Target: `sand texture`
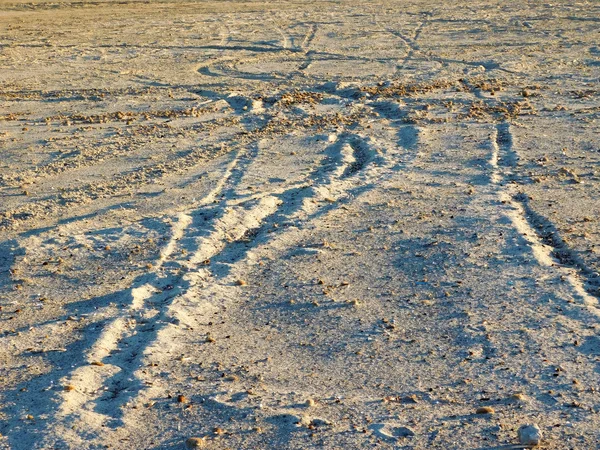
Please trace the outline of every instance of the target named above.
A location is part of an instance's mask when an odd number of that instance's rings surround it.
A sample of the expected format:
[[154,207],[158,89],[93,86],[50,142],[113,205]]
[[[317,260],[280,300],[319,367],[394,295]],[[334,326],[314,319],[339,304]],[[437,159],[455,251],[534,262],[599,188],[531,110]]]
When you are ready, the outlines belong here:
[[596,1],[247,1],[1,1],[0,6],[0,448],[12,449],[488,449],[526,448],[524,441],[555,450],[600,448],[600,4]]

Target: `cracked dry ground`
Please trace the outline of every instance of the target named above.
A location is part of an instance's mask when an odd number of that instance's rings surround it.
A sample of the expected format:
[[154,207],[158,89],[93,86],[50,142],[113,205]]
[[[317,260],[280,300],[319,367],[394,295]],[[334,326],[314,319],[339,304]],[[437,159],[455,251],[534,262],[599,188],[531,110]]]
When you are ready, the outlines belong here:
[[[0,323],[0,446],[12,449],[180,449],[192,435],[214,449],[397,448],[482,449],[519,448],[516,429],[527,422],[540,425],[545,449],[589,449],[599,447],[600,271],[599,16],[597,2],[386,2],[44,2],[0,2]],[[475,414],[480,407],[491,407],[494,414]]]

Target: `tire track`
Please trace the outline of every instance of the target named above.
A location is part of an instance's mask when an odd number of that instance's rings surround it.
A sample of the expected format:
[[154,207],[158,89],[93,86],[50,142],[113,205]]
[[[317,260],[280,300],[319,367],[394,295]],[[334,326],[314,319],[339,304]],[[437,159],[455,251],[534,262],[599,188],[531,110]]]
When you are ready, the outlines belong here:
[[28,203],[0,213],[0,229],[12,230],[26,225],[28,220],[44,217],[54,217],[59,213],[76,206],[107,198],[114,198],[123,193],[130,194],[133,188],[139,188],[155,181],[190,169],[208,160],[216,158],[226,152],[220,146],[212,149],[197,149],[189,151],[186,155],[162,164],[143,166],[131,172],[113,177],[111,181],[103,183],[91,184],[76,188],[66,189],[57,194],[47,196],[33,203]]
[[315,24],[313,24],[300,45],[300,49],[304,51],[305,57],[305,61],[298,67],[298,71],[302,72],[310,67],[314,61],[313,56],[315,53],[313,50],[309,49],[316,36],[319,27]]
[[[48,408],[56,408],[54,401],[59,403],[55,414],[70,422],[78,423],[82,426],[93,425],[97,430],[110,423],[119,424],[119,417],[111,417],[101,414],[117,400],[128,397],[144,386],[137,386],[130,381],[134,368],[141,359],[146,344],[144,336],[155,332],[155,328],[167,319],[165,313],[168,304],[182,288],[174,286],[180,276],[171,274],[187,268],[188,264],[183,256],[177,256],[178,242],[185,236],[193,222],[190,215],[181,212],[172,228],[171,237],[162,250],[151,271],[137,280],[127,289],[118,292],[115,300],[128,308],[110,318],[95,338],[96,321],[83,331],[83,342],[91,341],[87,349],[82,349],[82,356],[72,355],[72,361],[77,366],[67,369],[67,373],[50,373],[50,379],[44,376],[36,383],[46,386],[85,386],[80,388],[66,390],[56,395],[53,401],[45,403]],[[239,164],[241,155],[237,151],[226,168],[220,182],[199,203],[199,208],[212,205],[228,184],[236,183],[238,178],[234,171]],[[21,405],[40,403],[37,391],[22,396]],[[8,413],[16,417],[22,416],[18,412],[7,409]],[[34,432],[45,435],[43,427]],[[54,414],[48,409],[47,414]]]
[[[170,270],[181,269],[184,275],[151,280],[131,290],[131,306],[127,313],[135,316],[130,321],[124,316],[118,317],[105,330],[88,354],[88,361],[93,358],[102,358],[121,369],[97,380],[93,394],[78,398],[70,392],[63,393],[61,412],[63,419],[77,417],[80,410],[96,411],[95,423],[117,427],[122,424],[123,404],[148,400],[157,393],[155,389],[147,389],[136,372],[144,358],[173,341],[173,335],[182,325],[196,329],[199,325],[191,318],[198,314],[198,307],[213,293],[223,294],[223,289],[231,285],[231,272],[214,272],[220,261],[230,261],[234,255],[240,260],[261,242],[264,246],[278,235],[268,232],[274,225],[297,221],[305,223],[340,205],[335,203],[353,191],[365,191],[378,184],[372,181],[368,186],[357,185],[353,180],[357,175],[370,180],[372,170],[381,170],[369,164],[376,160],[385,167],[393,167],[394,161],[386,162],[364,139],[354,135],[346,134],[330,138],[333,142],[327,151],[331,161],[315,170],[306,184],[289,186],[280,193],[273,192],[262,197],[246,199],[239,204],[235,183],[225,193],[226,199],[216,212],[223,211],[221,217],[214,220],[209,233],[195,237],[194,232],[202,222],[198,220],[215,212],[200,210],[190,213],[182,213],[173,228],[172,237],[161,254],[159,266],[168,264]],[[78,378],[90,380],[99,367],[87,366],[76,370],[63,382],[76,384]],[[145,331],[149,336],[143,337],[148,318],[161,325],[158,330]],[[250,243],[244,242],[245,251],[240,255],[237,245],[249,232],[253,237]],[[189,249],[193,246],[197,249],[183,257],[177,257],[180,249]],[[253,163],[252,159],[237,177],[238,181]],[[317,201],[325,201],[329,204],[324,208],[314,207]],[[109,412],[121,411],[116,417]],[[165,283],[172,288],[164,291]],[[111,350],[119,352],[109,357]]]
[[300,45],[300,48],[306,51],[311,45],[315,38],[318,30],[318,26],[317,24],[313,24],[310,28]]
[[408,49],[408,53],[399,65],[400,67],[404,67],[407,63],[413,59],[416,53],[421,53],[429,60],[431,60],[430,56],[424,52],[422,52],[420,48],[416,42],[426,24],[426,21],[420,21],[417,25],[413,33],[413,37],[411,39],[398,31],[394,30],[388,29],[386,31],[396,37],[401,39],[402,41]]
[[[170,312],[176,302],[193,299],[199,295],[199,283],[208,277],[204,269],[197,269],[197,265],[217,255],[229,245],[243,237],[247,231],[259,226],[262,221],[276,209],[277,201],[275,197],[265,197],[249,208],[242,206],[229,209],[213,226],[208,236],[196,238],[197,250],[188,258],[175,251],[182,248],[178,241],[191,232],[190,225],[194,224],[192,217],[182,213],[174,229],[172,237],[165,250],[164,263],[168,263],[171,272],[176,270],[184,274],[163,276],[154,271],[145,284],[131,289],[130,307],[124,315],[115,319],[106,326],[102,334],[86,355],[90,365],[77,368],[61,382],[65,385],[77,385],[85,381],[87,396],[73,396],[70,391],[62,394],[60,413],[66,421],[78,416],[78,411],[87,410],[86,421],[91,411],[102,416],[96,419],[114,429],[122,424],[123,406],[134,399],[145,385],[134,375],[158,331],[175,320]],[[92,365],[97,360],[114,370],[108,370]]]
[[281,49],[288,50],[293,48],[290,41],[289,37],[283,30],[277,22],[273,21],[274,26],[275,30],[279,33],[282,39]]
[[582,303],[595,315],[600,317],[600,306],[598,288],[598,278],[563,240],[554,224],[533,210],[529,203],[529,198],[523,193],[518,191],[517,187],[509,182],[518,157],[510,124],[506,122],[500,122],[491,134],[491,145],[492,151],[489,163],[492,169],[490,177],[493,184],[500,187],[498,195],[499,200],[508,207],[507,215],[518,232],[528,243],[537,262],[542,266],[552,268],[560,273],[563,278],[571,285],[575,297]]
[[[120,302],[130,306],[107,323],[100,334],[85,352],[84,362],[57,381],[57,385],[76,386],[84,385],[86,389],[74,389],[58,394],[59,406],[57,414],[64,421],[85,424],[100,433],[104,426],[111,428],[121,426],[123,405],[136,399],[145,386],[135,375],[148,350],[157,340],[158,332],[169,324],[189,320],[177,313],[182,304],[197,304],[197,299],[207,287],[202,284],[211,280],[210,268],[204,263],[218,255],[245,236],[252,229],[260,228],[266,219],[279,211],[283,198],[289,198],[290,192],[298,190],[294,185],[281,194],[248,199],[237,204],[237,185],[254,161],[252,154],[240,165],[242,155],[236,154],[221,181],[203,200],[195,211],[180,213],[172,228],[170,240],[165,244],[153,269],[120,295]],[[355,160],[340,155],[339,160],[322,174],[321,183],[334,184]],[[203,218],[220,215],[220,218],[215,218],[209,231],[204,233]],[[219,207],[211,206],[217,197],[225,194],[225,199]],[[194,246],[196,250],[181,257],[181,249],[190,250]],[[321,190],[315,189],[313,194],[319,194]],[[196,230],[202,231],[196,236]]]

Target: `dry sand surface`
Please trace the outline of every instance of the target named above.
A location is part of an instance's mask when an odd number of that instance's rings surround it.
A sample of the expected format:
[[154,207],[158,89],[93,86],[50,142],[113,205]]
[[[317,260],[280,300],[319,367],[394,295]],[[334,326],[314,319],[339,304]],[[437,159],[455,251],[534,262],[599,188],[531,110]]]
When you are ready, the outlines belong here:
[[201,447],[211,449],[521,449],[517,431],[522,424],[538,424],[545,449],[600,449],[600,4],[596,1],[248,1],[0,1],[0,449],[179,449]]

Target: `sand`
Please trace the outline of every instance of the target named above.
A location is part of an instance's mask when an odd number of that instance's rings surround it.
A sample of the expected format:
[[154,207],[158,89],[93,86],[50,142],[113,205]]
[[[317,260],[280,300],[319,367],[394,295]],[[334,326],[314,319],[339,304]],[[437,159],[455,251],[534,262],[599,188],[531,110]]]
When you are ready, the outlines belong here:
[[496,449],[520,448],[518,429],[525,425],[540,427],[542,449],[590,449],[599,447],[600,294],[600,90],[599,3],[591,1],[545,3],[396,1],[217,1],[3,1],[0,11],[0,449],[305,449],[309,448]]

